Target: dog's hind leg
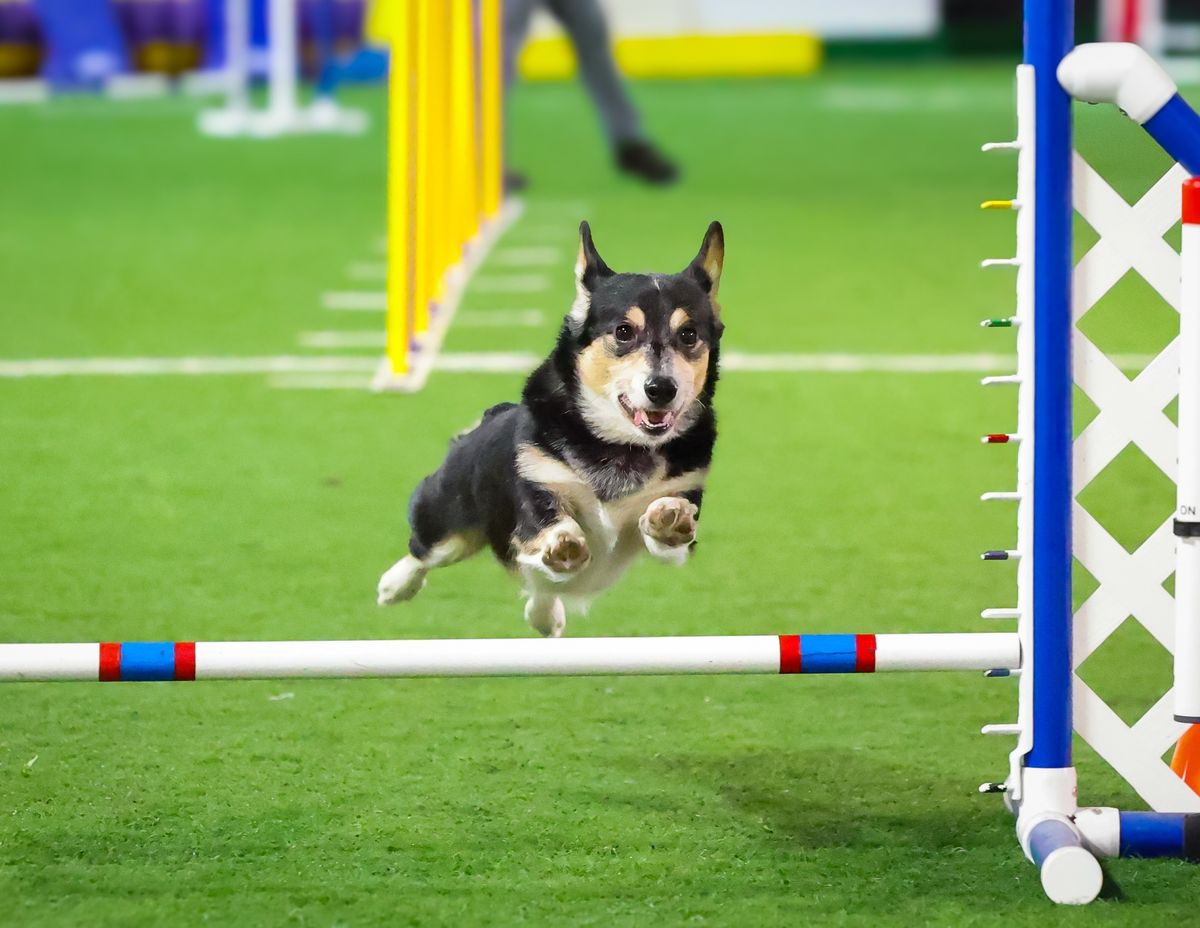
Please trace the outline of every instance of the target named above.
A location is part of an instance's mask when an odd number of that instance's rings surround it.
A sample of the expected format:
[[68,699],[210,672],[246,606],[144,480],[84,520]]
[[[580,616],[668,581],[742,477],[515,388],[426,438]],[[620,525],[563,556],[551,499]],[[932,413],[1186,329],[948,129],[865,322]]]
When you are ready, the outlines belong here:
[[473,533],[453,534],[427,549],[423,557],[410,554],[398,561],[381,576],[377,586],[377,601],[380,607],[411,599],[424,587],[426,576],[430,570],[456,563],[476,553],[483,545],[483,538]]
[[558,638],[562,636],[565,626],[565,608],[560,597],[534,591],[525,606],[525,618],[529,625],[545,637]]

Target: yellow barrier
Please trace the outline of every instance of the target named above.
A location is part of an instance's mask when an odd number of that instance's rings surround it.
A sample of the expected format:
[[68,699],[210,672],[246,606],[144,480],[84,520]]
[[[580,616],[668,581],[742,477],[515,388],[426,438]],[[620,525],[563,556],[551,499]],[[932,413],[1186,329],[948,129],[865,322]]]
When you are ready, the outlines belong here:
[[[803,33],[767,33],[763,34],[700,34],[617,38],[613,44],[614,55],[623,73],[634,78],[677,78],[782,76],[811,74],[819,68],[823,55],[822,43],[817,36]],[[523,78],[533,80],[562,80],[575,74],[576,64],[573,50],[567,38],[557,36],[531,40],[525,47],[518,61],[519,72]]]
[[485,224],[498,215],[502,197],[500,0],[446,3],[442,0],[387,0],[374,9],[373,29],[386,31],[390,50],[388,164],[387,348],[385,366],[375,383],[382,388],[405,389],[422,351],[436,351],[436,345],[426,344],[438,307],[447,300],[448,284]]

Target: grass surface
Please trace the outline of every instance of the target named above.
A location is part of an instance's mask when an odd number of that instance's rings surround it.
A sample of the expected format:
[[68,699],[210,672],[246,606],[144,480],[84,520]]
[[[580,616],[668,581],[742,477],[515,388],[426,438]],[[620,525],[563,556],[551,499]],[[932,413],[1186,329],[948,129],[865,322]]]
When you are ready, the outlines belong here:
[[[1046,903],[998,802],[974,794],[979,781],[1004,777],[1007,742],[977,736],[979,725],[1013,718],[1013,685],[966,674],[851,679],[724,678],[277,682],[172,686],[25,685],[4,687],[0,749],[0,922],[16,925],[722,924],[1157,925],[1194,909],[1196,871],[1176,862],[1116,862],[1109,871],[1129,896],[1073,912]],[[262,377],[0,380],[0,641],[526,635],[513,585],[484,558],[435,575],[418,601],[385,613],[373,606],[373,582],[404,545],[401,517],[410,487],[437,464],[449,436],[519,389],[519,377],[438,374],[418,397],[271,389]],[[669,191],[650,191],[612,174],[586,102],[572,85],[523,88],[512,102],[512,161],[533,177],[527,212],[504,242],[562,248],[548,294],[468,294],[466,309],[543,308],[544,329],[452,329],[450,350],[545,351],[570,297],[575,224],[589,217],[602,254],[617,269],[677,269],[693,256],[708,219],[726,223],[726,346],[751,352],[1008,352],[1012,335],[975,326],[1011,308],[1011,274],[978,272],[979,258],[1012,254],[1011,217],[977,213],[979,200],[1012,194],[1012,158],[976,154],[979,143],[1012,133],[1011,71],[993,68],[832,70],[810,81],[648,84],[637,89],[651,128],[683,162],[686,181]],[[346,263],[370,259],[383,225],[383,136],[250,143],[199,139],[188,103],[76,101],[0,112],[6,151],[0,250],[0,357],[294,354],[301,330],[380,327],[378,316],[322,311],[320,292],[347,288]],[[722,429],[697,559],[682,572],[642,563],[569,632],[608,635],[977,630],[979,609],[1012,601],[1012,566],[979,564],[977,552],[1011,540],[1011,510],[977,503],[978,492],[1012,484],[1013,449],[980,447],[977,434],[1013,425],[1012,396],[978,389],[974,375],[728,374],[718,394]],[[1163,158],[1112,113],[1081,113],[1081,148],[1131,196],[1163,168]],[[1098,654],[1086,678],[1128,718],[1136,718],[1168,678],[1160,648],[1131,633],[1125,656]],[[1123,541],[1171,511],[1170,488],[1134,460],[1123,483],[1099,484],[1088,506],[1111,513]],[[1155,350],[1171,324],[1143,290],[1127,285],[1088,333],[1109,350]],[[1081,750],[1086,801],[1137,805],[1112,772]],[[351,99],[381,115],[375,93]]]

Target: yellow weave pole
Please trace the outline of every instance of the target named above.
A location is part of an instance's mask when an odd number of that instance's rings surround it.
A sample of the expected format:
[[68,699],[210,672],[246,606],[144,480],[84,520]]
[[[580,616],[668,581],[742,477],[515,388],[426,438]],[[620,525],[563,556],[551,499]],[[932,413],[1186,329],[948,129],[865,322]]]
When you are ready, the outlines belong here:
[[414,247],[416,235],[414,203],[414,188],[416,152],[416,105],[419,76],[417,72],[416,0],[390,0],[386,26],[389,32],[391,61],[389,79],[388,115],[387,224],[387,281],[386,354],[393,374],[402,375],[408,372],[414,301]]
[[480,149],[481,199],[480,207],[484,217],[493,217],[499,212],[502,196],[503,156],[502,131],[502,100],[503,96],[501,0],[479,0],[480,18],[479,86],[481,139]]
[[451,78],[450,41],[451,4],[435,0],[425,0],[430,12],[428,50],[430,58],[429,78],[430,96],[429,127],[427,138],[429,149],[428,172],[425,176],[430,197],[429,240],[432,255],[431,272],[432,304],[441,304],[445,295],[445,271],[454,260],[453,227],[450,180],[450,98],[449,87]]
[[437,298],[437,288],[440,275],[438,246],[436,238],[436,217],[438,202],[435,169],[439,157],[437,133],[438,86],[439,76],[435,68],[438,57],[436,46],[438,13],[441,3],[434,0],[410,0],[416,7],[417,69],[420,79],[416,100],[417,120],[415,178],[413,189],[416,223],[415,237],[416,245],[413,325],[414,337],[418,338],[428,329],[430,304]]
[[455,250],[453,260],[461,258],[465,247],[477,230],[476,184],[475,179],[477,170],[474,145],[475,101],[474,3],[461,1],[451,4],[451,108],[451,168]]

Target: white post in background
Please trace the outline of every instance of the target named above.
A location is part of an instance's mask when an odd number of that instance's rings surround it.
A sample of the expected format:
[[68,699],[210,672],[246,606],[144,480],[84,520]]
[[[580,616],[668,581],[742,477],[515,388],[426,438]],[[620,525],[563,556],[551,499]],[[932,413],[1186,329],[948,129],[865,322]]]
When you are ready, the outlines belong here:
[[268,131],[285,131],[297,121],[297,77],[298,59],[297,52],[298,40],[297,31],[296,0],[269,0],[268,13],[268,40],[269,54],[268,69],[269,95],[267,119]]
[[1200,724],[1200,178],[1190,178],[1183,186],[1181,267],[1180,344],[1180,365],[1178,413],[1179,450],[1178,455],[1178,504],[1176,513],[1177,557],[1175,586],[1176,620],[1174,671],[1176,720]]
[[249,0],[225,0],[224,10],[225,48],[225,61],[222,75],[226,100],[222,108],[202,111],[198,118],[198,127],[203,134],[214,136],[235,136],[245,133],[251,116],[249,93],[250,71],[250,17]]
[[225,68],[228,91],[228,109],[244,113],[249,110],[249,71],[250,33],[248,0],[225,0],[225,25],[226,35]]
[[301,108],[299,96],[299,72],[298,0],[269,0],[268,10],[266,62],[267,74],[267,105],[265,110],[252,107],[250,96],[251,66],[250,0],[226,0],[225,15],[227,101],[223,108],[201,112],[197,125],[203,134],[221,137],[253,137],[266,138],[295,133],[330,133],[356,135],[366,131],[368,121],[365,112],[341,107],[332,98]]

